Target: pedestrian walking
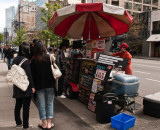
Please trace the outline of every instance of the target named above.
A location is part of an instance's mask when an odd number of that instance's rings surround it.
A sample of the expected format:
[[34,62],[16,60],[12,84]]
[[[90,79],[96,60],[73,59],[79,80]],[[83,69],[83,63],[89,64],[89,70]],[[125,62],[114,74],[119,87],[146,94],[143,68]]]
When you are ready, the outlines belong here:
[[39,40],[37,39],[33,39],[33,41],[30,45],[30,52],[29,59],[31,60],[33,57],[33,50],[34,44]]
[[[14,85],[13,88],[13,98],[17,99],[16,100],[15,108],[14,111],[14,115],[17,129],[23,126],[23,129],[26,130],[29,128],[29,112],[31,100],[32,93],[35,93],[35,90],[33,82],[32,77],[30,66],[30,64],[29,60],[26,60],[21,66],[25,71],[29,81],[29,85],[26,91],[25,92],[20,89]],[[13,59],[13,64],[19,65],[19,64],[24,58],[28,58],[29,54],[29,44],[28,44],[25,42],[23,42],[22,45],[19,46],[19,51],[18,56]],[[23,117],[21,120],[21,111],[23,105]]]
[[125,71],[125,74],[133,75],[132,74],[131,60],[132,56],[129,52],[129,48],[127,44],[125,43],[123,43],[120,45],[119,46],[121,50],[119,52],[111,54],[113,55],[111,56],[119,56],[119,57],[128,59],[128,63],[126,67],[127,68],[122,69],[122,71]]
[[53,51],[53,47],[49,47],[48,49],[48,53],[46,53],[53,57],[54,61],[56,60],[55,55]]
[[14,56],[15,53],[18,53],[13,49],[12,49],[10,44],[6,46],[8,47],[6,48],[8,48],[5,53],[7,60],[8,70],[12,69],[11,68],[12,63]]
[[6,53],[7,49],[8,49],[6,45],[4,45],[3,52],[3,60],[5,63]]
[[62,75],[58,80],[58,96],[62,98],[65,98],[64,92],[65,90],[64,91],[65,87],[64,89],[65,76],[66,62],[64,51],[66,51],[66,49],[69,45],[69,41],[67,40],[63,40],[61,44],[60,45],[59,49],[57,51],[56,58],[56,62],[59,68],[62,73]]
[[[50,57],[47,53],[46,46],[39,41],[34,44],[33,58],[31,62],[31,69],[34,83],[36,91],[37,97],[37,103],[39,112],[40,120],[42,121],[38,126],[39,128],[44,129],[50,129],[54,127],[54,125],[51,121],[54,115],[54,106],[53,108],[54,102],[54,95],[56,87],[56,82],[52,74]],[[52,59],[53,61],[53,58]]]
[[3,46],[1,46],[1,60],[3,60]]

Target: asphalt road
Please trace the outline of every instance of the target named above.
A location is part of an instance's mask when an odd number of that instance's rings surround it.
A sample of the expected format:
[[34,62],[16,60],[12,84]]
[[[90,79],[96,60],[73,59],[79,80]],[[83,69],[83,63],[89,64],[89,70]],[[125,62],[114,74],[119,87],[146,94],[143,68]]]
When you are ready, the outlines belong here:
[[160,92],[160,61],[151,60],[139,59],[132,59],[132,63],[133,75],[137,76],[140,80],[139,92],[139,96],[145,97],[144,96],[146,95],[157,92]]

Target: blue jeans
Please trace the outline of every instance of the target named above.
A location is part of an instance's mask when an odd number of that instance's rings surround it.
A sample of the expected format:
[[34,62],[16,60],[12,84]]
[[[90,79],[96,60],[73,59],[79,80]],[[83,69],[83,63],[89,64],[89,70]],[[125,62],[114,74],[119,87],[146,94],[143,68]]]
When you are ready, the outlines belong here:
[[54,89],[52,88],[48,88],[40,90],[39,90],[35,93],[37,93],[37,98],[38,108],[39,112],[40,120],[49,119],[53,118],[54,110],[54,105],[53,107],[54,103]]
[[7,59],[8,70],[12,69],[11,68],[13,59],[11,58],[9,59]]

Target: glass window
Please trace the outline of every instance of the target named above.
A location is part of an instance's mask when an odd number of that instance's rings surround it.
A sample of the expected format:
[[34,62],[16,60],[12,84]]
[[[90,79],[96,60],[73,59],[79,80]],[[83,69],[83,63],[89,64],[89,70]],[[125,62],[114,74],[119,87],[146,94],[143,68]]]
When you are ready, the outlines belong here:
[[112,5],[119,6],[119,1],[112,1]]
[[153,23],[153,27],[152,34],[159,34],[160,32],[160,21],[156,21],[154,22]]
[[151,8],[150,6],[143,6],[143,11],[147,11],[152,9]]
[[153,3],[152,4],[156,6],[158,6],[158,0],[153,0]]
[[142,0],[134,0],[132,1],[142,3]]
[[130,9],[131,11],[132,7],[132,3],[129,3],[125,2],[125,9]]
[[159,8],[153,7],[152,6],[152,10],[157,10]]
[[142,5],[140,4],[134,4],[133,9],[134,7],[134,11],[141,11]]
[[157,22],[153,22],[153,30],[160,30],[160,21],[155,21]]
[[144,0],[143,3],[146,4],[151,4],[151,0]]

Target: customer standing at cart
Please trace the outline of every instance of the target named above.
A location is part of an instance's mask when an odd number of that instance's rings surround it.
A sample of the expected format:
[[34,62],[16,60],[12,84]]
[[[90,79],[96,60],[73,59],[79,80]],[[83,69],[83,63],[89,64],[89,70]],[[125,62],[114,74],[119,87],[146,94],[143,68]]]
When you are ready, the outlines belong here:
[[63,40],[61,44],[60,45],[59,49],[57,51],[56,58],[56,62],[58,66],[62,73],[62,75],[58,80],[58,96],[62,97],[60,98],[65,98],[65,95],[63,94],[64,92],[64,85],[65,75],[66,61],[64,52],[69,44],[69,41],[67,40]]
[[[54,78],[52,74],[51,65],[50,57],[47,53],[46,47],[45,46],[41,41],[37,41],[34,45],[33,52],[33,58],[31,62],[31,70],[36,91],[37,97],[37,101],[40,118],[41,122],[42,121],[38,126],[39,128],[44,129],[50,129],[54,127],[54,124],[51,122],[53,118],[54,114],[54,101],[55,85],[56,83]],[[51,58],[53,61],[54,59],[51,56]]]
[[128,59],[128,63],[126,67],[127,68],[122,69],[122,71],[125,71],[125,74],[133,75],[132,74],[131,60],[132,56],[129,52],[129,48],[127,44],[126,43],[122,43],[120,46],[119,44],[120,50],[121,48],[120,52],[114,53],[113,52],[112,56],[118,56],[122,58]]

